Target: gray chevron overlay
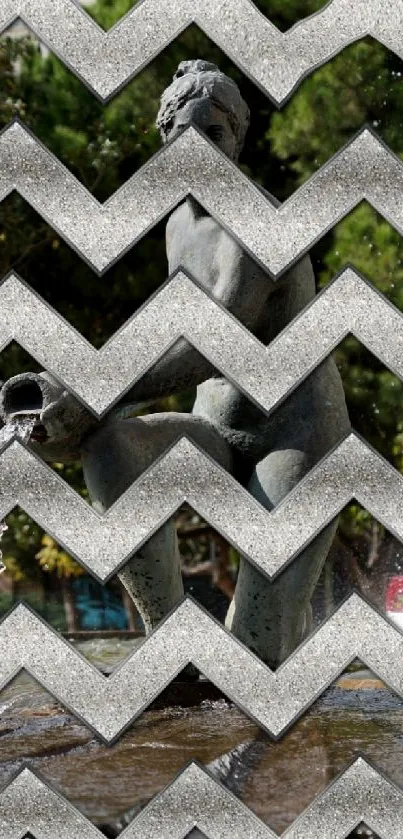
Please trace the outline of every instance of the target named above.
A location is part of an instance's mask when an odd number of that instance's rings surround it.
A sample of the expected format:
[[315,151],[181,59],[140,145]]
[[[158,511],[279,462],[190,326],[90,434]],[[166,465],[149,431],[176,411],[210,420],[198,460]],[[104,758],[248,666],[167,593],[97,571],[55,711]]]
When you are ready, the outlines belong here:
[[[233,839],[234,829],[242,831],[244,839],[273,839],[276,835],[233,795],[210,776],[209,772],[192,762],[176,780],[152,801],[120,835],[121,839],[180,839],[197,824],[201,825],[206,836],[212,839]],[[37,775],[26,768],[0,793],[0,839],[20,839],[21,833],[29,827],[36,839],[104,839],[104,835],[63,798],[46,785]],[[182,806],[186,801],[186,809]]]
[[383,839],[403,839],[403,792],[389,781],[385,777],[362,758],[358,758],[340,777],[329,785],[283,835],[284,839],[343,839],[362,821]]
[[204,32],[231,57],[233,61],[277,103],[284,101],[300,81],[314,69],[360,38],[370,34],[403,59],[403,6],[401,0],[334,0],[321,11],[298,23],[286,33],[282,33],[247,0],[168,0],[162,16],[159,0],[142,0],[106,34],[73,0],[2,0],[0,11],[0,30],[4,30],[18,16],[105,102],[194,21]]
[[100,204],[76,178],[19,122],[14,122],[0,134],[0,202],[15,189],[99,273],[104,272],[190,192],[241,244],[258,262],[274,276],[280,275],[356,205],[363,200],[369,201],[399,232],[403,234],[403,163],[368,129],[364,129],[287,200],[279,209],[222,153],[194,127],[189,128],[155,155],[104,204]]
[[[99,350],[94,349],[86,340],[18,277],[12,274],[0,286],[0,352],[14,339],[77,395],[99,417],[181,337],[185,337],[229,379],[267,412],[272,411],[347,334],[352,333],[390,369],[403,379],[403,315],[352,268],[346,268],[267,348],[184,272],[178,272]],[[204,323],[210,324],[207,335]],[[298,354],[292,350],[298,345]]]
[[[191,762],[172,783],[153,799],[120,835],[119,839],[182,839],[196,824],[208,839],[233,839],[234,834],[245,839],[274,839],[278,836],[196,762]],[[362,758],[358,758],[340,777],[329,785],[283,835],[284,839],[343,839],[359,822],[364,821],[383,839],[403,839],[403,793],[377,770]],[[29,829],[37,839],[102,839],[103,834],[73,806],[53,790],[28,768],[24,768],[0,793],[0,839],[20,839],[23,831]],[[186,811],[182,805],[186,800]]]
[[0,457],[0,520],[18,504],[99,580],[104,581],[117,572],[129,557],[186,501],[244,555],[269,577],[274,576],[295,556],[354,498],[378,519],[399,539],[403,542],[403,477],[355,433],[351,433],[309,472],[273,511],[267,511],[218,464],[186,437],[182,438],[133,483],[106,513],[100,514],[61,478],[23,445],[15,440],[4,449]]
[[398,693],[403,696],[403,635],[358,595],[353,593],[337,610],[275,673],[190,598],[186,598],[109,677],[104,676],[79,653],[24,605],[20,604],[0,622],[0,684],[2,689],[23,668],[106,742],[114,741],[130,723],[141,714],[187,663],[193,662],[206,677],[215,684],[250,717],[275,737],[279,737],[340,674],[356,656]]
[[65,799],[54,791],[35,774],[25,767],[0,793],[0,839],[22,839],[29,830],[36,839],[104,839],[104,835],[85,818]]
[[[283,835],[284,839],[343,839],[361,820],[375,829],[381,839],[402,839],[403,793],[362,758],[358,758],[340,777],[329,785]],[[257,820],[256,824],[245,822],[247,811],[244,807],[242,820],[234,811],[239,804],[201,768],[193,762],[177,779],[150,803],[121,835],[120,839],[173,839],[181,839],[192,824],[191,819],[205,835],[214,839],[226,839],[231,836],[231,824],[236,826],[237,835],[253,839],[269,839],[277,835]],[[191,809],[187,816],[183,812],[183,800],[189,801]],[[192,788],[197,789],[197,806],[194,802]],[[156,832],[156,825],[160,825],[160,832]]]
[[[278,277],[358,203],[365,199],[403,235],[403,164],[370,130],[364,129],[279,208],[194,127],[156,154],[103,205],[18,121],[0,134],[0,202],[15,189],[101,275],[190,192],[273,277]],[[275,576],[354,497],[403,542],[403,477],[353,433],[330,452],[270,514],[188,438],[182,438],[148,469],[103,516],[99,514],[26,447],[15,440],[0,452],[0,520],[18,503],[98,579],[105,581],[186,501],[268,576]],[[22,603],[0,622],[0,683],[4,687],[22,667],[110,744],[190,661],[269,733],[278,738],[356,656],[403,697],[403,634],[355,593],[274,673],[191,599],[186,598],[108,679]],[[349,331],[402,377],[402,315],[349,268],[266,349],[192,280],[180,271],[98,352],[14,275],[1,284],[0,346],[16,340],[58,376],[99,416],[180,337],[185,337],[265,410],[272,411]],[[403,58],[403,0],[333,0],[321,11],[282,34],[247,0],[143,0],[107,34],[72,0],[0,0],[0,31],[20,16],[103,101],[109,98],[194,20],[276,103],[283,102],[303,77],[358,38],[370,34]],[[179,839],[196,824],[211,839],[270,839],[275,835],[203,769],[192,762],[124,831],[121,839]],[[327,789],[286,832],[287,839],[340,839],[363,819],[384,839],[403,839],[403,794],[361,758]],[[0,839],[20,839],[29,830],[38,839],[100,839],[100,831],[26,768],[0,793]],[[208,345],[198,325],[196,309],[210,325]],[[239,365],[234,343],[249,363]],[[46,340],[35,331],[41,319]],[[146,346],[152,330],[154,347]]]

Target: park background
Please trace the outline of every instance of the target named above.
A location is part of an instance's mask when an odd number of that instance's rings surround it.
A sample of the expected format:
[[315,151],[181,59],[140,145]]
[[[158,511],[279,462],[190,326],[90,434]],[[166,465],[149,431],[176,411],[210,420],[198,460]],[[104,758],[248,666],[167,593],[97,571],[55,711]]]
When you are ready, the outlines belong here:
[[[280,110],[193,24],[105,106],[63,64],[18,24],[0,40],[0,128],[6,127],[15,116],[21,119],[99,201],[105,201],[162,146],[155,124],[161,94],[170,82],[180,60],[199,57],[214,62],[237,83],[253,117],[239,165],[245,173],[283,201],[320,168],[367,124],[401,159],[403,155],[402,108],[402,61],[369,37],[349,47],[305,80]],[[101,278],[43,220],[19,195],[13,193],[0,207],[0,279],[14,270],[94,345],[99,348],[167,278],[163,220]],[[7,571],[0,578],[0,616],[22,597],[59,630],[72,630],[83,625],[77,610],[77,581],[84,576],[94,602],[102,602],[101,586],[93,586],[83,569],[19,508],[7,517],[8,528],[1,543]],[[403,309],[403,252],[401,236],[364,201],[313,247],[311,254],[319,291],[350,263],[398,308]],[[321,620],[354,585],[382,609],[388,576],[401,570],[401,545],[358,504],[351,504],[342,512],[338,535],[318,587],[317,614]],[[334,354],[342,377],[353,428],[399,470],[403,469],[402,383],[353,337],[346,338]],[[187,588],[198,597],[197,581],[204,577],[203,591],[212,612],[222,617],[223,603],[216,593],[229,594],[236,575],[237,554],[192,511],[184,507],[177,516]],[[324,7],[325,0],[260,0],[256,4],[283,32],[299,19]],[[0,356],[0,379],[40,367],[19,345],[13,343]],[[134,6],[132,0],[98,0],[86,9],[106,30]],[[87,628],[106,628],[123,593],[112,583],[101,625],[96,617],[87,620]],[[86,498],[80,465],[53,464],[53,468]],[[152,410],[190,410],[194,393],[189,392],[161,401]],[[136,614],[125,599],[126,625],[138,629]]]

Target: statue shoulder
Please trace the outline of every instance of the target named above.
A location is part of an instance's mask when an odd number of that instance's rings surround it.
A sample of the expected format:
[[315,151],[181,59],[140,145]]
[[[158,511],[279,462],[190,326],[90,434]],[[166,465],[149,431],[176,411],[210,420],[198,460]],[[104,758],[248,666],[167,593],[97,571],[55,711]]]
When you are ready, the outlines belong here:
[[177,233],[181,230],[188,228],[191,223],[191,215],[186,202],[184,202],[177,207],[170,215],[166,224],[165,235],[167,251],[168,249],[169,251],[170,243],[175,233]]

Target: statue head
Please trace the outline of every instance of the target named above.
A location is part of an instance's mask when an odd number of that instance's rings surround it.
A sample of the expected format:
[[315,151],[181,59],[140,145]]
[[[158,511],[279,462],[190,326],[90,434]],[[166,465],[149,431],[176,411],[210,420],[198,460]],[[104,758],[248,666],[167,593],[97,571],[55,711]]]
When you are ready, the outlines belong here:
[[160,131],[163,142],[173,139],[182,130],[192,124],[200,128],[227,156],[236,162],[243,147],[246,132],[249,125],[249,110],[236,84],[214,64],[201,60],[189,60],[180,63],[171,84],[163,93],[156,124]]

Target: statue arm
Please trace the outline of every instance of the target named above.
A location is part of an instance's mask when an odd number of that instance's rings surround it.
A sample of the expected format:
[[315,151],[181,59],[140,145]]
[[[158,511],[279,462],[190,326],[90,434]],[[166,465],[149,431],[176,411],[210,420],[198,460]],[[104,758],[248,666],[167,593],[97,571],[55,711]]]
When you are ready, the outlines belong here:
[[[222,374],[184,338],[180,338],[167,352],[124,396],[123,402],[135,407],[142,403],[141,407],[162,398],[197,386],[209,378]],[[224,264],[211,294],[220,303],[249,329],[253,331],[255,325],[272,287],[272,281],[252,261],[244,252],[236,265],[228,269]]]
[[[226,236],[220,244],[221,251],[216,254],[217,278],[211,285],[211,295],[248,328],[253,332],[268,297],[275,287],[274,283],[232,237]],[[123,404],[130,404],[132,409],[143,407],[159,399],[197,386],[207,379],[219,374],[210,362],[195,349],[186,339],[181,338],[168,351],[123,397]],[[169,218],[166,231],[167,254],[169,259],[172,235],[178,232],[186,237],[186,204],[179,207]],[[261,187],[258,188],[278,207],[279,203],[277,199]],[[169,269],[171,273],[179,266],[170,262]],[[206,248],[210,247],[207,241]]]
[[133,385],[123,398],[123,402],[139,409],[160,399],[194,387],[215,374],[215,367],[203,356],[185,339],[181,338],[170,348],[166,354]]

